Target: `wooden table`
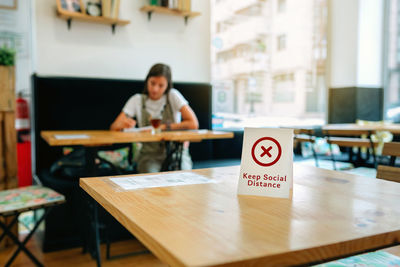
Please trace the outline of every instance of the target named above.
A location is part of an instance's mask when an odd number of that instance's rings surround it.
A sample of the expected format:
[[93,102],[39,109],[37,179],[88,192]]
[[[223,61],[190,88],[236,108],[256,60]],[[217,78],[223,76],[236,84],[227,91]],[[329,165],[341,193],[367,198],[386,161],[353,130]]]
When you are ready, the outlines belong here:
[[[196,170],[191,172],[212,178],[216,183],[123,191],[116,189],[107,177],[80,179],[80,186],[109,212],[161,260],[172,266],[208,266],[212,265],[237,266],[278,266],[308,264],[319,262],[398,244],[400,239],[400,184],[376,179],[369,179],[351,174],[295,164],[294,171],[294,191],[293,200],[243,196],[237,196],[237,187],[239,172],[239,166]],[[182,172],[176,172],[177,178]]]
[[[99,175],[96,168],[95,160],[99,149],[113,149],[108,145],[117,144],[122,144],[136,142],[155,142],[166,141],[166,158],[163,164],[162,171],[180,169],[183,141],[199,142],[208,139],[214,139],[233,138],[233,132],[228,132],[205,130],[167,131],[155,134],[148,132],[122,132],[103,130],[80,130],[74,131],[67,130],[63,131],[41,131],[41,137],[51,146],[83,146],[85,150],[86,163],[85,168],[85,176],[87,177]],[[99,249],[99,240],[97,219],[93,219],[95,231],[96,241],[96,248],[92,251],[96,258],[99,267],[100,264]],[[97,218],[97,207],[90,202],[87,204],[88,212],[94,211],[93,218]],[[74,138],[57,138],[57,135],[62,136],[69,136]],[[76,138],[77,135],[84,135],[85,138]]]
[[322,126],[322,130],[359,130],[380,131],[388,131],[395,135],[399,135],[400,133],[400,124],[396,124],[378,125],[360,125],[353,123],[345,123],[343,124],[329,124]]
[[[73,146],[78,145],[86,147],[87,170],[88,176],[96,176],[94,163],[97,153],[97,148],[106,145],[139,142],[154,142],[167,141],[167,158],[166,158],[163,170],[173,170],[180,169],[180,163],[183,145],[183,141],[199,142],[208,139],[216,139],[233,138],[233,132],[228,132],[205,130],[166,131],[159,133],[153,134],[150,132],[123,132],[103,130],[89,130],[69,131],[41,131],[41,137],[51,146]],[[63,139],[55,138],[58,136],[69,136],[85,135],[85,138],[73,138]],[[178,155],[175,159],[172,155],[177,152]]]
[[[177,141],[199,141],[207,139],[214,139],[233,138],[233,132],[211,131],[213,130],[173,131],[163,132],[155,134],[151,134],[150,132],[122,132],[103,130],[82,130],[80,131],[41,131],[41,137],[51,146],[61,146],[82,145],[87,146],[122,143],[143,142]],[[90,138],[64,139],[57,139],[55,135],[86,135]]]

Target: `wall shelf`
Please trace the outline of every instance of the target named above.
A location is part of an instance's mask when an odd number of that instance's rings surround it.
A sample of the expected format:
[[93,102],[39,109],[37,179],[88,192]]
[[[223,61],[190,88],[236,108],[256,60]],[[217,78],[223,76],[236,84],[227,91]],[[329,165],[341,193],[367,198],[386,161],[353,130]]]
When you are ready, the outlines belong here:
[[145,5],[140,10],[140,11],[145,12],[147,12],[149,22],[151,19],[152,13],[156,13],[165,14],[169,15],[180,16],[184,18],[185,24],[187,24],[189,18],[190,18],[202,15],[201,14],[200,12],[184,11],[159,6]]
[[70,29],[72,20],[76,20],[95,23],[111,25],[112,30],[113,35],[115,32],[115,27],[118,25],[126,25],[130,23],[130,21],[126,20],[115,19],[99,16],[92,16],[82,13],[76,12],[72,12],[64,10],[57,9],[57,13],[58,17],[59,17],[66,20],[67,22],[68,29]]

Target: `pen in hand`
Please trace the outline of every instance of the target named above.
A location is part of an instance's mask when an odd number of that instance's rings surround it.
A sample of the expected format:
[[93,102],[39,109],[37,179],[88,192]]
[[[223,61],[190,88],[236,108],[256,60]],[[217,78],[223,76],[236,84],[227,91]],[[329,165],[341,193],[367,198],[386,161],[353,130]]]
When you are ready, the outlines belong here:
[[127,114],[123,112],[124,116],[121,122],[122,129],[129,128],[134,128],[136,125],[137,124],[135,119]]

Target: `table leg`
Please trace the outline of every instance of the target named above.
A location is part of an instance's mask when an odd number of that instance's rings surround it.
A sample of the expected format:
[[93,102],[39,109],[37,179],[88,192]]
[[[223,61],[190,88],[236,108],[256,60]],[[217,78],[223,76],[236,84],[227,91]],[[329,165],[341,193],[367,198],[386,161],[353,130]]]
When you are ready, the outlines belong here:
[[183,143],[181,142],[175,142],[171,141],[166,143],[166,158],[163,163],[162,166],[161,171],[166,171],[179,170],[181,169],[181,165],[183,149]]
[[97,147],[85,147],[85,157],[86,163],[85,174],[87,177],[91,177],[96,176],[96,169],[95,160],[97,153]]
[[175,145],[179,146],[177,148],[177,158],[176,162],[177,166],[176,166],[177,168],[175,169],[180,170],[182,169],[182,160],[183,148],[183,144],[185,143],[180,142]]
[[100,240],[99,228],[98,215],[98,209],[97,205],[98,205],[96,201],[92,199],[91,207],[92,211],[93,218],[92,222],[91,222],[94,235],[94,252],[97,264],[98,267],[101,267]]

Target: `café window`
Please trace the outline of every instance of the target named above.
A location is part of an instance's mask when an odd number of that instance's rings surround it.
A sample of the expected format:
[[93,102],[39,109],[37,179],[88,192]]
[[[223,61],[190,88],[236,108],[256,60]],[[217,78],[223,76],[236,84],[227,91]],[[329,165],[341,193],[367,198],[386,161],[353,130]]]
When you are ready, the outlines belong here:
[[294,102],[295,98],[295,92],[294,87],[295,89],[294,79],[294,75],[295,74],[292,73],[288,74],[283,74],[274,76],[273,89],[273,96],[274,102],[281,103],[283,102],[290,103]]
[[[223,1],[211,0],[211,40],[210,44],[211,58],[211,76],[213,87],[213,128],[236,128],[241,129],[247,125],[271,125],[276,121],[293,125],[293,121],[299,121],[306,126],[308,121],[324,123],[326,104],[325,68],[327,45],[327,0],[301,1],[302,12],[298,12],[299,0],[229,0]],[[285,112],[285,120],[281,122],[282,110],[287,110],[287,105],[291,105],[290,112]],[[291,14],[282,21],[284,14]],[[289,41],[293,43],[303,45],[289,45]],[[275,15],[282,12],[282,16]]]
[[277,47],[278,51],[284,50],[286,47],[286,35],[279,35],[277,38]]
[[385,66],[384,102],[385,114],[385,118],[394,122],[400,122],[400,0],[389,0],[385,18],[387,19],[388,30],[386,32],[386,42],[385,57],[386,55]]
[[278,12],[281,13],[285,12],[286,8],[286,0],[277,0],[278,2]]

